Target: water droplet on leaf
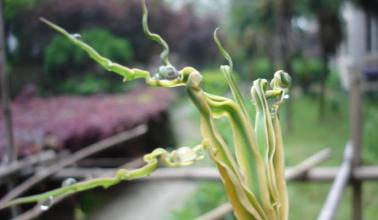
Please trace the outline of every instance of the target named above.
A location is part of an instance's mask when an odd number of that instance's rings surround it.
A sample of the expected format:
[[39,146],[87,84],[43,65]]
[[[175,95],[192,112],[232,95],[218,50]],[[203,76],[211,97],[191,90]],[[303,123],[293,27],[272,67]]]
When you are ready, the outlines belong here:
[[164,66],[160,66],[159,69],[159,74],[165,79],[172,80],[176,79],[179,75],[179,74],[175,67],[174,67],[170,65],[166,65]]
[[271,113],[272,117],[276,117],[275,116],[277,113],[277,109],[273,107],[272,109],[271,107]]
[[182,163],[189,163],[195,161],[197,157],[196,153],[190,148],[188,147],[182,147],[177,150],[178,160]]
[[162,76],[158,73],[156,73],[152,78],[155,80],[159,80],[161,77]]
[[62,183],[62,187],[70,186],[78,182],[77,181],[77,180],[73,178],[69,178],[65,179]]
[[166,79],[167,78],[169,80],[173,80],[177,78],[179,75],[178,71],[176,70],[175,70],[171,72],[167,75]]
[[109,60],[107,60],[106,67],[107,70],[110,70],[113,65],[113,62]]
[[40,208],[42,211],[46,211],[52,206],[53,202],[53,197],[51,196],[46,200],[42,201],[40,204]]
[[72,34],[72,38],[73,37],[76,39],[81,39],[81,35],[77,33],[73,33],[75,34]]
[[159,67],[159,73],[163,75],[167,73],[169,70],[168,71],[167,66],[163,66],[165,65]]

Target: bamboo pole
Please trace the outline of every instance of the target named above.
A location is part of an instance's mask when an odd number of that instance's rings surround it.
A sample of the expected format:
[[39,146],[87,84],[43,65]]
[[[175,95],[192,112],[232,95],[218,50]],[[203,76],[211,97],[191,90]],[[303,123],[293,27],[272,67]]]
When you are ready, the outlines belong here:
[[[6,52],[5,41],[4,24],[3,17],[4,13],[3,9],[4,1],[2,0],[0,2],[0,76],[1,96],[1,100],[4,124],[4,137],[0,137],[5,139],[5,152],[2,159],[2,164],[8,164],[13,162],[17,160],[17,150],[14,144],[13,135],[12,120],[10,103],[9,98],[8,78],[6,71]],[[14,186],[14,183],[11,178],[6,181],[7,188],[10,192]],[[17,206],[11,209],[11,216],[17,216],[19,212]]]
[[38,183],[45,179],[54,174],[63,168],[69,165],[73,164],[82,159],[106,149],[115,145],[126,141],[146,133],[147,129],[147,125],[141,125],[133,129],[123,132],[98,142],[82,149],[72,154],[46,169],[42,172],[40,171],[16,187],[11,191],[4,196],[0,201],[0,207],[2,207],[9,201],[19,196],[25,192]]
[[354,149],[351,143],[347,143],[344,154],[343,161],[337,174],[334,182],[329,193],[318,218],[318,220],[331,220],[333,219],[340,201],[343,195],[343,193],[350,179],[352,168],[353,151]]
[[8,177],[17,173],[24,169],[29,169],[36,164],[38,164],[54,160],[59,156],[57,155],[56,155],[54,151],[45,151],[28,157],[24,159],[19,160],[0,167],[0,182]]
[[[187,167],[185,168],[160,168],[153,174],[151,176],[140,179],[137,181],[159,181],[157,180],[166,181],[178,180],[199,181],[221,181],[218,171],[212,167]],[[286,177],[288,181],[313,182],[326,182],[333,181],[340,171],[340,167],[330,167],[310,168],[304,174],[297,171],[303,169],[301,164],[309,164],[308,161],[314,161],[314,158],[325,158],[329,156],[323,153],[326,151],[321,151],[298,165],[294,167],[290,167],[286,169]],[[69,168],[63,168],[51,177],[60,180],[70,177],[78,179],[86,179],[91,178],[112,176],[117,172],[118,168],[76,168],[73,167]],[[352,177],[361,181],[378,181],[378,166],[363,166],[356,168],[353,172]],[[219,216],[232,211],[233,210],[226,205],[208,215],[209,216]],[[30,219],[30,216],[35,217],[36,213],[40,213],[39,207],[34,207],[33,209],[22,215],[26,219]],[[141,160],[137,159],[127,164],[135,168],[141,164]],[[40,168],[41,173],[45,172],[49,168]],[[228,208],[229,212],[225,212]],[[314,166],[318,164],[317,162]]]
[[8,79],[5,66],[6,62],[6,54],[4,30],[3,13],[3,1],[1,0],[0,5],[0,72],[1,88],[2,110],[4,117],[4,123],[5,129],[4,137],[6,144],[6,150],[4,155],[3,162],[8,163],[13,161],[17,159],[17,151],[14,145],[13,137],[12,120],[9,96]]
[[295,177],[299,177],[302,175],[306,175],[307,171],[323,162],[328,159],[331,155],[331,149],[327,148],[316,153],[311,156],[303,161],[292,169],[287,169],[285,173],[286,179],[290,179]]
[[224,203],[216,208],[197,218],[194,220],[215,220],[220,219],[229,213],[233,210],[231,204],[229,203]]
[[[350,92],[349,96],[350,112],[350,132],[351,140],[353,148],[353,152],[352,169],[354,169],[359,166],[360,166],[362,162],[361,158],[362,144],[362,111],[361,90],[360,86],[361,84],[360,73],[356,67],[357,66],[353,66],[350,71],[351,75]],[[362,183],[356,179],[352,179],[352,219],[357,220],[362,220],[363,216],[362,209]]]
[[[135,181],[150,181],[154,180],[171,181],[179,180],[196,181],[221,181],[220,177],[216,169],[211,167],[207,167],[203,168],[160,168],[154,172],[151,176],[145,177]],[[292,175],[296,167],[290,167],[286,169],[286,177],[287,181],[304,182],[312,182],[327,183],[334,180],[339,170],[339,167],[325,167],[311,168],[304,174],[300,174]],[[52,178],[61,180],[70,177],[78,179],[85,179],[89,177],[93,178],[98,177],[105,177],[114,175],[118,170],[114,168],[75,168],[66,168],[62,169],[50,177]],[[353,171],[352,178],[361,181],[378,181],[378,166],[360,166]],[[48,168],[40,168],[41,174]]]
[[[13,219],[11,220],[31,220],[36,218],[42,214],[45,210],[43,210],[41,209],[39,203],[32,208]],[[137,158],[118,167],[117,169],[123,168],[130,169],[134,169],[140,166],[143,162],[144,161],[140,158]],[[70,195],[66,195],[66,196],[59,197],[55,199],[49,208],[50,208],[58,204],[68,197],[70,197]]]

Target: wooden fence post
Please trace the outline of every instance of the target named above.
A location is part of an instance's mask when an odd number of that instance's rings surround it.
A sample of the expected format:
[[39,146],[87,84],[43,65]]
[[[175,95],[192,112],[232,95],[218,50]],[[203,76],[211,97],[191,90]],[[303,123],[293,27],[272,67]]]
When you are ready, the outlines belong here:
[[4,137],[0,137],[5,139],[6,145],[5,158],[3,158],[3,162],[5,160],[6,163],[9,163],[17,159],[17,153],[14,147],[13,138],[13,132],[11,118],[11,113],[9,97],[8,84],[8,79],[5,66],[6,59],[5,50],[6,50],[5,43],[4,29],[3,14],[3,0],[1,0],[0,5],[0,69],[1,91],[2,109],[4,117],[4,126],[5,130]]
[[[2,163],[9,164],[17,160],[17,150],[15,147],[13,139],[13,133],[11,112],[9,96],[8,79],[5,66],[6,64],[6,55],[5,36],[3,16],[4,14],[3,8],[4,0],[0,0],[0,76],[1,98],[1,103],[3,115],[4,125],[4,137],[0,137],[5,139],[5,151],[4,155],[2,159]],[[11,209],[11,215],[14,217],[18,215],[19,211],[17,206]],[[14,187],[13,180],[9,179],[6,184],[9,191]]]
[[[361,80],[361,74],[360,69],[354,66],[350,70],[350,80],[351,78],[350,85],[349,101],[350,117],[350,133],[351,141],[353,148],[353,152],[352,169],[354,169],[359,166],[360,166],[362,162],[361,158],[362,146],[362,103]],[[352,212],[353,220],[362,220],[362,182],[356,179],[352,179]]]

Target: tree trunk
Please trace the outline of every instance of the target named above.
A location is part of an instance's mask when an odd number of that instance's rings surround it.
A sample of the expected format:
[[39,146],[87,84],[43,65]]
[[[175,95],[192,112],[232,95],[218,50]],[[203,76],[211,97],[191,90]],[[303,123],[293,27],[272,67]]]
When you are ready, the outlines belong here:
[[[4,155],[1,162],[4,163],[11,163],[17,159],[17,152],[14,147],[13,134],[11,111],[9,97],[8,84],[8,80],[5,66],[6,62],[5,41],[3,14],[3,0],[0,3],[0,78],[1,94],[1,98],[2,102],[1,103],[4,121],[5,132],[4,133],[4,137],[0,137],[5,139],[6,147]],[[6,181],[7,190],[13,189],[14,183],[11,178]],[[11,216],[14,217],[18,216],[19,211],[17,207],[11,207]]]
[[[291,31],[291,20],[292,16],[291,7],[291,0],[279,0],[275,2],[276,24],[276,30],[275,32],[277,43],[275,46],[276,47],[275,54],[275,64],[276,68],[282,69],[287,72],[293,77],[291,65],[291,47],[290,49],[291,41],[290,37]],[[286,118],[285,116],[286,131],[289,132],[293,130],[292,119],[293,112],[292,103],[292,98],[288,98],[286,105]]]
[[1,88],[2,110],[4,116],[5,138],[6,144],[6,153],[4,154],[7,158],[3,158],[3,162],[10,162],[16,159],[16,152],[14,148],[13,139],[13,133],[11,119],[11,112],[9,100],[8,81],[5,65],[6,56],[5,53],[5,40],[4,33],[3,10],[3,1],[1,1],[0,6],[0,72]]
[[325,116],[326,94],[326,81],[328,77],[329,73],[328,63],[329,59],[329,57],[326,52],[322,52],[322,53],[323,73],[321,77],[320,86],[319,105],[319,120],[320,122],[324,120]]

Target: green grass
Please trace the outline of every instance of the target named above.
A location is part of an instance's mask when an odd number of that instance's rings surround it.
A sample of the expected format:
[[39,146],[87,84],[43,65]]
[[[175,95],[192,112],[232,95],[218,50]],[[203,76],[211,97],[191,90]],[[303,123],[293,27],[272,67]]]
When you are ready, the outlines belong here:
[[332,158],[324,165],[337,165],[341,160],[344,148],[349,136],[347,103],[343,102],[339,111],[332,111],[327,108],[326,115],[320,120],[317,100],[313,98],[303,97],[293,99],[293,117],[292,115],[293,130],[289,132],[285,130],[285,109],[283,109],[283,114],[281,118],[281,123],[284,130],[284,136],[286,160],[287,165],[294,165],[300,162],[304,159],[321,150],[329,147],[332,151]]
[[[227,201],[222,183],[202,183],[198,188],[196,194],[186,201],[185,206],[183,209],[176,210],[167,217],[168,220],[190,220],[194,219],[200,215],[211,210],[215,207],[219,206]],[[233,219],[232,213],[226,219]]]
[[[282,109],[281,121],[285,134],[284,138],[285,144],[286,162],[288,166],[292,166],[302,161],[313,154],[325,148],[331,148],[332,152],[332,157],[321,166],[338,166],[341,162],[344,148],[349,136],[348,117],[348,106],[346,94],[344,97],[339,97],[338,103],[327,103],[328,107],[322,121],[319,121],[318,104],[317,99],[303,96],[293,98],[293,130],[289,133],[285,131],[285,109]],[[323,205],[332,183],[300,183],[290,182],[288,185],[290,200],[290,220],[316,219]],[[191,219],[200,215],[217,206],[226,200],[226,196],[219,183],[202,183],[196,193],[184,204],[182,208],[171,213],[168,220]],[[374,139],[378,135],[372,135],[378,128],[378,115],[377,106],[369,102],[364,102],[365,123],[365,127],[364,143],[371,145],[378,142]],[[378,214],[378,184],[372,182],[363,185],[364,195],[364,213],[365,219],[374,219]],[[345,194],[337,212],[336,219],[350,219],[351,211],[351,194],[349,188]],[[378,149],[370,146],[364,149],[364,159],[370,164],[378,164]],[[227,122],[221,121],[218,123],[223,133],[227,142],[232,139],[226,134],[230,134]],[[230,215],[226,218],[230,219]]]

